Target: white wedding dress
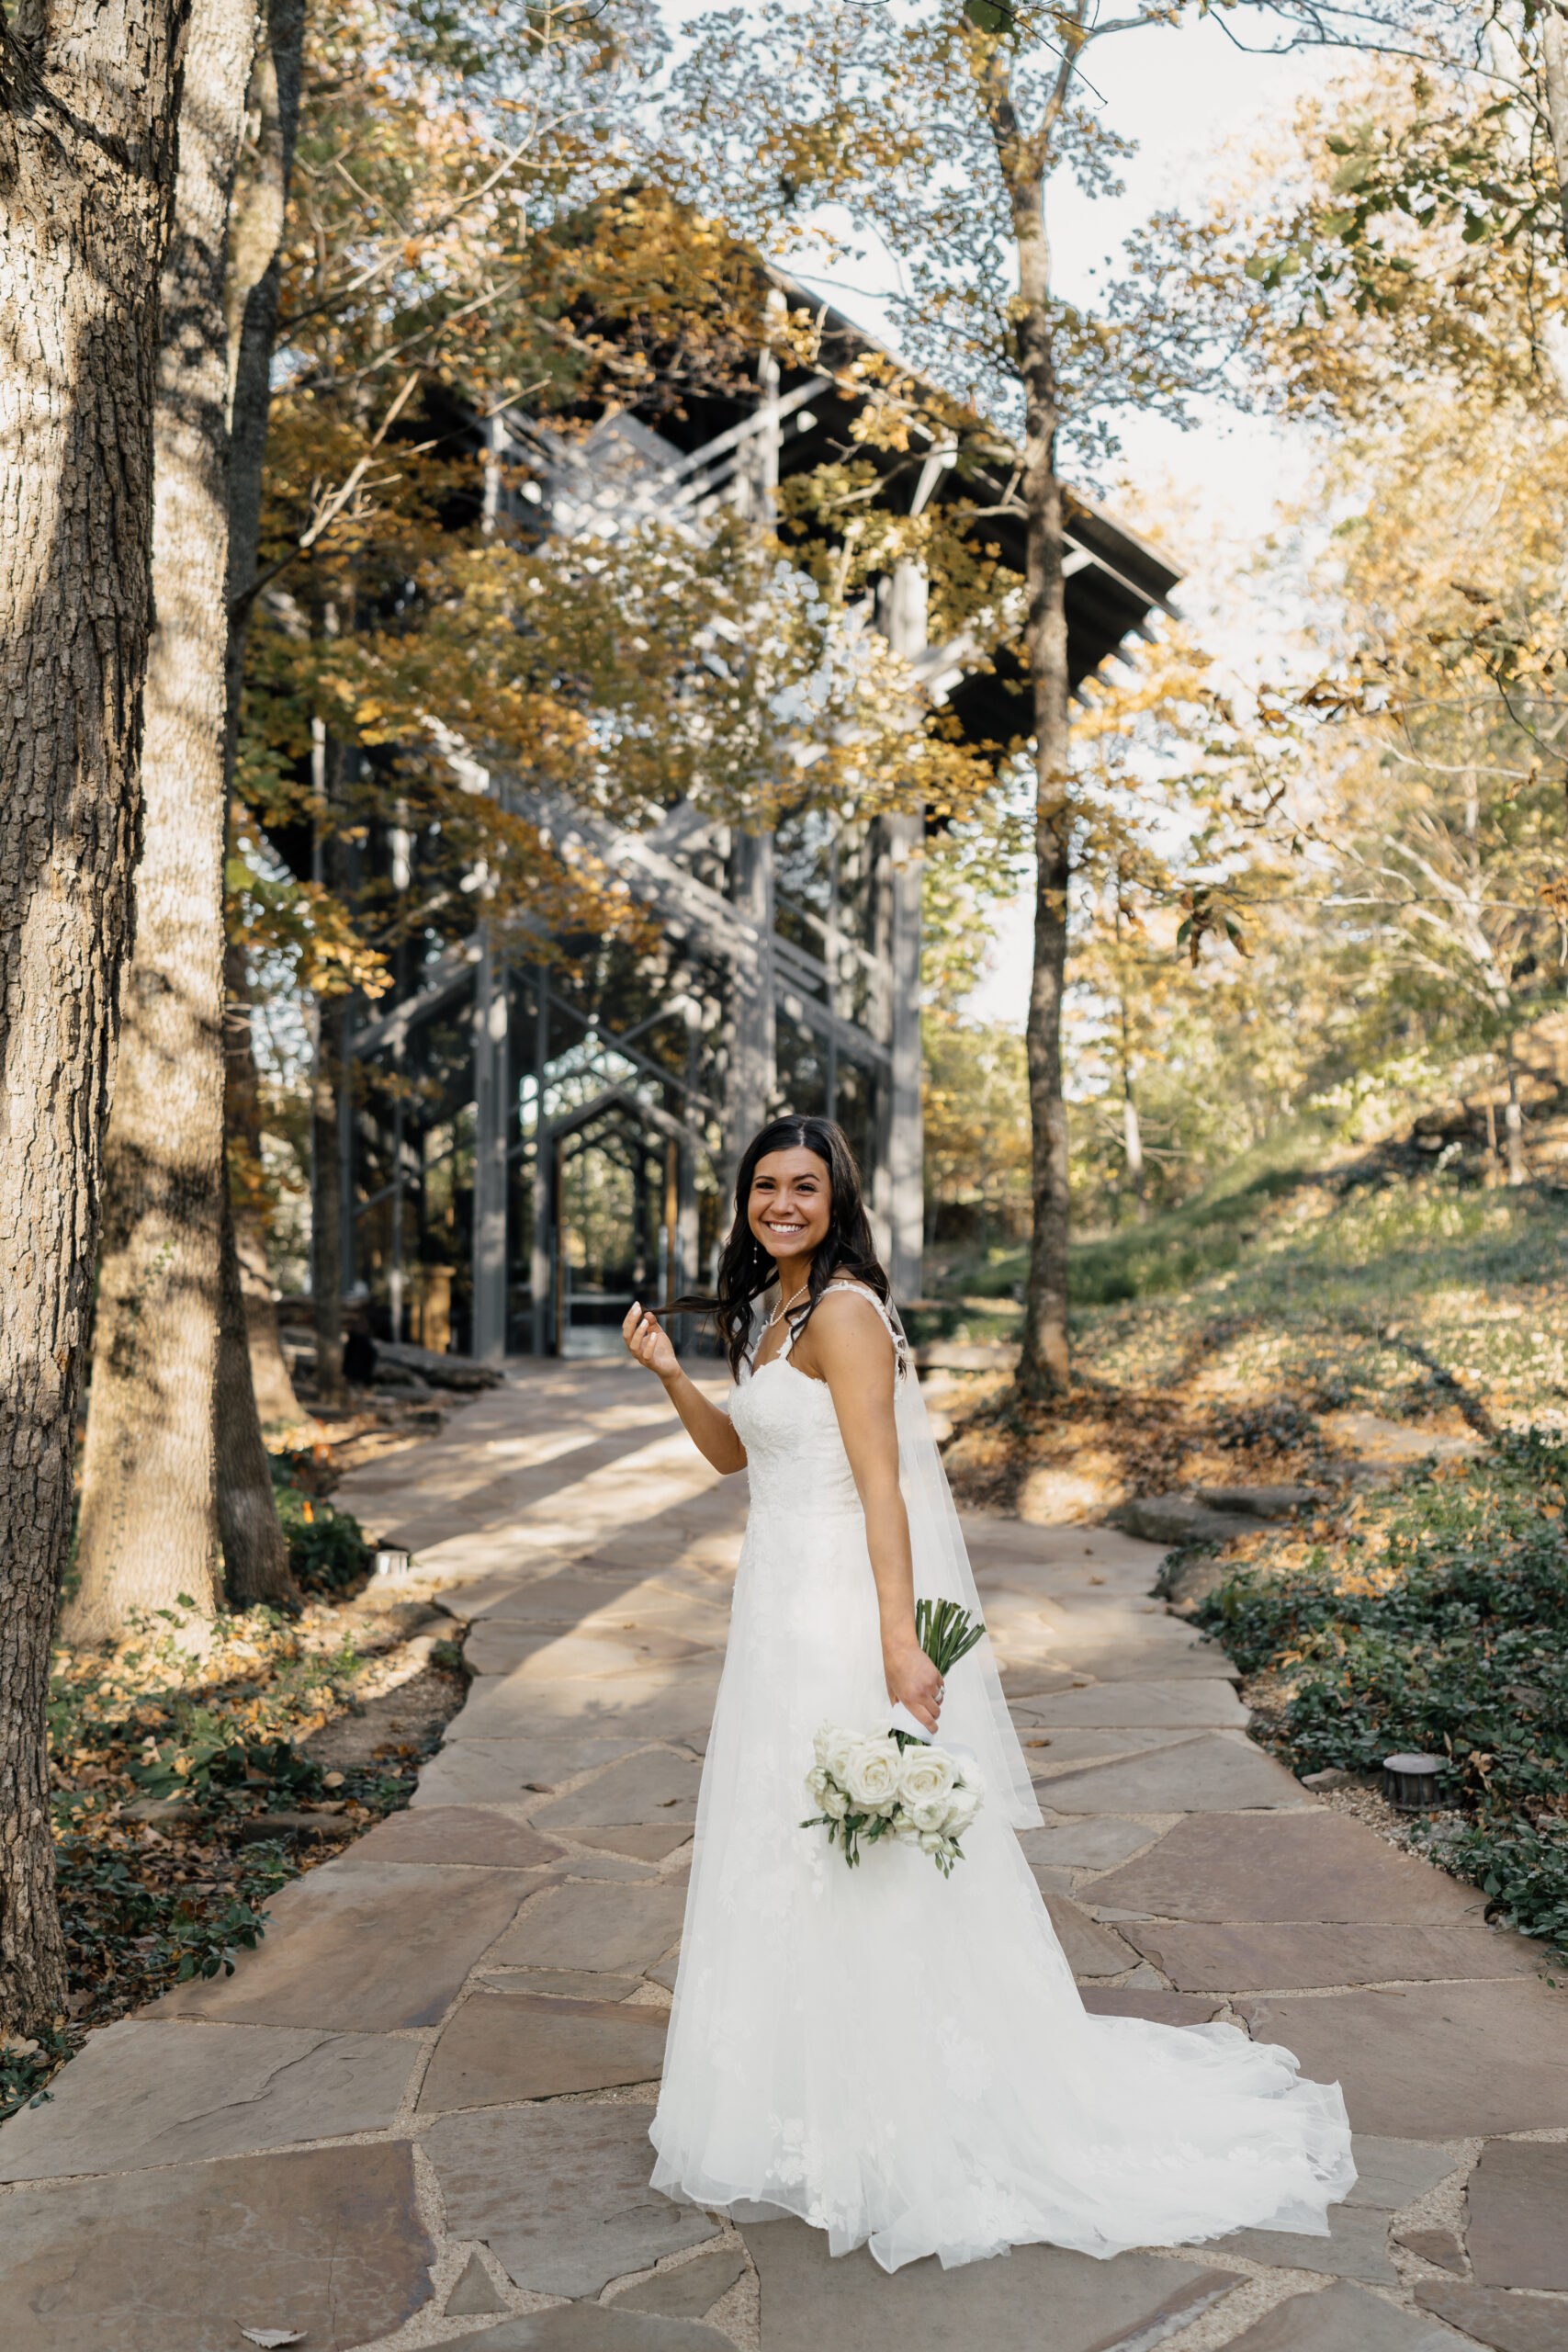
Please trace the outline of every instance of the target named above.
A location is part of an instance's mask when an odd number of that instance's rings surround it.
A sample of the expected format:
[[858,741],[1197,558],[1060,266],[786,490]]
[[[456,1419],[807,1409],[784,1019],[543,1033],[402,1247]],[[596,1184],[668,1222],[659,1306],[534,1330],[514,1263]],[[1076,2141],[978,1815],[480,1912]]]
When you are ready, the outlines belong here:
[[[914,1847],[873,1847],[852,1871],[820,1828],[802,1828],[814,1734],[823,1723],[883,1731],[889,1713],[863,1518],[828,1387],[790,1363],[786,1350],[733,1388],[728,1410],[750,1458],[750,1504],[725,1667],[703,1777],[681,1961],[653,2139],[655,2187],[709,2207],[761,2203],[825,2229],[834,2256],[865,2243],[886,2270],[933,2253],[950,2267],[1038,2240],[1106,2257],[1134,2245],[1197,2243],[1249,2224],[1325,2236],[1326,2209],[1353,2185],[1349,2132],[1339,2087],[1303,2081],[1290,2053],[1221,2023],[1186,2029],[1087,2015],[1014,1830],[1037,1814],[986,1644],[953,1671],[939,1738],[977,1753],[990,1793],[950,1879]],[[901,1478],[910,1512],[918,1593],[942,1588],[973,1607],[973,1584],[929,1434],[923,1470],[916,1451],[926,1419],[896,1325],[885,1315],[898,1351]]]

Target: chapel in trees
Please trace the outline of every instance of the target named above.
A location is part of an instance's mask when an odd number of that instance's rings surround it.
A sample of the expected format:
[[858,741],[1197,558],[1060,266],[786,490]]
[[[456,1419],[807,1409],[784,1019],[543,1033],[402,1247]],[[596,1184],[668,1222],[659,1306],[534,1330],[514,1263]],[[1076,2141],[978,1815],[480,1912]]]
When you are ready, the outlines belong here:
[[[482,919],[464,942],[405,962],[394,989],[352,1019],[340,1116],[343,1284],[378,1333],[494,1359],[513,1353],[573,1356],[615,1350],[626,1305],[709,1279],[737,1153],[764,1118],[785,1109],[835,1117],[853,1143],[897,1296],[919,1295],[922,1233],[919,1014],[920,820],[912,815],[848,822],[813,811],[764,834],[745,834],[677,805],[653,831],[621,832],[582,809],[531,796],[525,780],[484,773],[477,780],[558,837],[573,835],[626,880],[655,919],[651,948],[591,942],[567,964],[539,960],[537,934],[505,935]],[[762,350],[745,384],[645,415],[623,410],[570,443],[514,412],[462,428],[507,477],[508,459],[527,464],[531,525],[604,537],[644,515],[682,516],[697,530],[722,501],[761,514],[777,482],[846,450],[861,394],[845,371],[872,344],[851,322],[782,278],[784,298],[820,320],[818,364],[795,368]],[[1087,499],[1070,500],[1066,594],[1073,680],[1090,674],[1168,604],[1178,577],[1162,556]],[[927,644],[921,582],[907,566],[879,587],[875,621],[976,741],[1016,740],[1021,703],[1005,674],[966,667],[962,647]],[[906,514],[961,494],[943,451],[897,463],[860,446],[886,473],[879,494]],[[1021,573],[1022,527],[998,479],[985,535]]]

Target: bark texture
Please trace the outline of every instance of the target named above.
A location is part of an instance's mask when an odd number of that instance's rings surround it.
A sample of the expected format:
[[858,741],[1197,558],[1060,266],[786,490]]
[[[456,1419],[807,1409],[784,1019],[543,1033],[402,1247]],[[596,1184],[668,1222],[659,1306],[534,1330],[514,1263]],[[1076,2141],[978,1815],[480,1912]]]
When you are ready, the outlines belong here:
[[1070,870],[1069,680],[1063,558],[1064,497],[1055,465],[1061,393],[1054,363],[1044,194],[1049,140],[1067,83],[1060,74],[1043,121],[1029,135],[1018,120],[1010,43],[994,40],[986,45],[978,80],[1010,210],[1019,262],[1015,350],[1026,415],[1020,494],[1025,509],[1026,558],[1024,643],[1031,682],[1036,778],[1035,843],[1037,868],[1032,981],[1026,1043],[1032,1126],[1032,1246],[1017,1384],[1035,1399],[1066,1392],[1069,1377],[1067,1317],[1068,1143],[1063,1081],[1062,1024],[1067,944],[1067,888]]
[[1562,236],[1564,251],[1568,254],[1568,6],[1563,0],[1549,0],[1541,22],[1543,79],[1558,188]]
[[254,134],[247,147],[236,198],[228,304],[231,400],[230,521],[227,779],[232,785],[241,710],[245,637],[258,566],[263,475],[281,285],[279,252],[298,128],[304,25],[304,0],[271,0],[250,91]]
[[297,1610],[302,1600],[290,1573],[286,1542],[273,1495],[270,1461],[265,1447],[247,1348],[246,1312],[231,1200],[224,1186],[220,1202],[219,1351],[214,1408],[218,1456],[218,1510],[227,1600],[236,1607],[260,1603]]
[[347,1401],[342,1366],[344,1338],[342,1295],[341,1204],[342,1162],[338,1104],[346,1019],[345,999],[329,996],[317,1001],[316,1046],[311,1083],[312,1287],[318,1403],[335,1408]]
[[132,1611],[187,1603],[209,1616],[219,1602],[214,1427],[223,1150],[222,994],[227,515],[227,355],[223,300],[228,222],[255,35],[254,0],[195,0],[187,50],[174,225],[164,270],[156,404],[153,583],[158,616],[149,655],[143,762],[143,851],[135,879],[136,942],[124,993],[119,1067],[109,1140],[78,1559],[81,1581],[67,1621],[77,1642],[116,1636]]
[[24,6],[0,47],[0,438],[10,456],[0,492],[0,650],[6,718],[0,743],[0,1248],[6,1288],[0,1347],[0,2028],[30,2031],[48,2027],[65,1995],[64,1951],[54,1902],[45,1714],[51,1636],[71,1529],[73,1427],[91,1292],[121,960],[128,938],[150,597],[153,385],[159,282],[174,176],[184,0],[55,0]]
[[[226,304],[231,394],[229,600],[225,782],[232,793],[242,706],[245,639],[258,565],[263,476],[280,293],[279,254],[298,123],[304,28],[303,0],[272,0],[254,66],[248,102],[248,134],[234,195]],[[243,1183],[232,1211],[256,1408],[263,1426],[298,1422],[302,1417],[280,1343],[268,1266],[265,1227]],[[231,1150],[259,1168],[259,1103],[243,955],[230,956],[228,998],[228,1117]]]
[[[227,948],[225,1004],[226,1109],[232,1230],[244,1311],[243,1329],[254,1402],[261,1425],[295,1424],[303,1418],[281,1347],[266,1250],[265,1227],[255,1200],[262,1175],[259,1085],[254,1050],[249,988],[243,947],[232,941]],[[220,1476],[225,1471],[220,1433]]]

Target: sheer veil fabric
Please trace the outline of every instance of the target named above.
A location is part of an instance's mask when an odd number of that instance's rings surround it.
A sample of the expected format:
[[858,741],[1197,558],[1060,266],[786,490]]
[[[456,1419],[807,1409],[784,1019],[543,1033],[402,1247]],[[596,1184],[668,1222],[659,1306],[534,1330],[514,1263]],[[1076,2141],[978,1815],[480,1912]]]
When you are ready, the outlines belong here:
[[[813,1736],[823,1722],[879,1730],[887,1717],[877,1611],[862,1511],[828,1388],[790,1363],[787,1348],[733,1388],[728,1408],[748,1452],[751,1497],[726,1662],[704,1770],[679,1973],[653,2139],[653,2187],[708,2207],[782,2210],[826,2231],[834,2256],[865,2243],[886,2270],[933,2253],[948,2267],[1040,2240],[1108,2257],[1134,2245],[1195,2244],[1247,2225],[1325,2236],[1327,2211],[1355,2182],[1340,2090],[1302,2080],[1292,2054],[1220,2023],[1184,2030],[1087,2014],[1014,1832],[1041,1819],[987,1640],[952,1673],[939,1736],[977,1758],[989,1794],[949,1880],[914,1848],[873,1849],[854,1871],[804,1821]],[[869,1291],[856,1289],[894,1336],[901,1481],[909,1515],[917,1595],[979,1604],[955,1512],[898,1324]]]

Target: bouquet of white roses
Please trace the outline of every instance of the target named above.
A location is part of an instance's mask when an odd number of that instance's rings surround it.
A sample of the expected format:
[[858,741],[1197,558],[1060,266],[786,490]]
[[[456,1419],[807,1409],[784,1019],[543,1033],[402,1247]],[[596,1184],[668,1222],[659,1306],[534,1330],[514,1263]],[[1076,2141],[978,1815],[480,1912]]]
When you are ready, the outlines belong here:
[[806,1787],[821,1810],[801,1826],[826,1826],[829,1846],[838,1841],[850,1866],[859,1863],[861,1841],[870,1845],[885,1838],[915,1845],[931,1855],[945,1876],[963,1854],[959,1839],[979,1813],[984,1794],[976,1767],[934,1745],[909,1740],[896,1733],[878,1736],[824,1725],[816,1736],[814,1767],[807,1777]]
[[[976,1765],[934,1745],[915,1718],[899,1703],[894,1708],[895,1724],[886,1735],[864,1734],[825,1725],[816,1735],[814,1766],[807,1777],[807,1791],[821,1809],[801,1826],[826,1826],[829,1845],[840,1841],[847,1865],[858,1864],[861,1838],[869,1845],[886,1838],[917,1845],[931,1856],[945,1877],[963,1856],[959,1839],[979,1813],[985,1791]],[[916,1635],[943,1677],[982,1638],[983,1631],[956,1602],[920,1600],[916,1607]]]

